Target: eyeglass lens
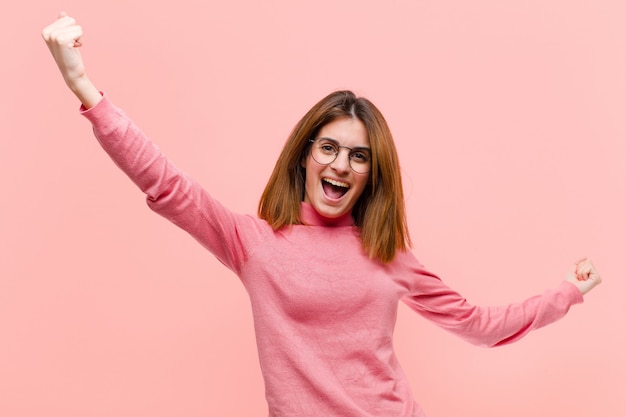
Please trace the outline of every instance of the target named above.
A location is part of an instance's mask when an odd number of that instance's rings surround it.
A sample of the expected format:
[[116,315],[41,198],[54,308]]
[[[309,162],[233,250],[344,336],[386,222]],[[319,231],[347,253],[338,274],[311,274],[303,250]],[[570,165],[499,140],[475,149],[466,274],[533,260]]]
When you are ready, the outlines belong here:
[[369,149],[365,148],[356,148],[354,149],[338,145],[337,143],[324,138],[313,140],[312,153],[313,159],[321,165],[328,165],[335,161],[341,149],[345,149],[349,151],[348,157],[350,166],[352,170],[358,173],[365,173],[369,172],[371,159]]

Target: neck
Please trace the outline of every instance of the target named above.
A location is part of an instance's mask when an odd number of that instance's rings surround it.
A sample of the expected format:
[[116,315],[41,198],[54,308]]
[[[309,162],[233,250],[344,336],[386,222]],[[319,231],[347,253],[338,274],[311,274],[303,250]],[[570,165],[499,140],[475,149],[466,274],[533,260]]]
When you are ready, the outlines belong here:
[[326,226],[331,227],[354,226],[354,220],[351,211],[337,218],[328,218],[321,215],[317,212],[313,206],[308,203],[302,202],[300,214],[303,224],[313,226]]

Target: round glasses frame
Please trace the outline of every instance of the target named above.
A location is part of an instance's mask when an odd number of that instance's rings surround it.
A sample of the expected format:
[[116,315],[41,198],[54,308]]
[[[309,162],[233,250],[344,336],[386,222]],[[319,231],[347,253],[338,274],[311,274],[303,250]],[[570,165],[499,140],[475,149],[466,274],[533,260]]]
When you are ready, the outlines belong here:
[[[309,139],[309,141],[312,145],[311,150],[311,155],[316,162],[321,165],[330,165],[336,160],[340,150],[346,148],[349,152],[349,156],[348,158],[350,167],[355,173],[362,174],[370,173],[371,165],[371,157],[369,148],[363,147],[352,148],[339,145],[333,140],[326,138],[317,138],[315,139]],[[367,161],[360,161],[355,158],[364,157]],[[319,143],[319,141],[325,141],[318,146],[315,146],[316,142]],[[324,149],[324,147],[329,147],[333,149]]]

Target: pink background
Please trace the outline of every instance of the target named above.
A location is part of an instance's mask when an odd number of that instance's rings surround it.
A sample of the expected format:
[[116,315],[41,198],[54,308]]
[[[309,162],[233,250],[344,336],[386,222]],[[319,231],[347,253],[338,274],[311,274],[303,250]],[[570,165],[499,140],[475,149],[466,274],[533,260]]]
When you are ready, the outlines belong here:
[[134,118],[168,155],[233,210],[252,213],[282,145],[293,124],[314,102],[335,89],[348,88],[372,99],[387,116],[401,154],[411,229],[417,257],[475,304],[498,304],[516,301],[558,285],[571,263],[585,254],[591,257],[606,280],[563,320],[511,346],[487,351],[467,344],[400,307],[396,339],[398,354],[429,417],[474,416],[584,416],[623,417],[626,413],[626,282],[624,275],[626,243],[626,9],[622,0],[492,1],[359,1],[169,2],[110,0],[97,2],[28,0],[14,3],[5,11],[1,30],[0,179],[2,183],[0,261],[0,416],[265,416],[266,410],[247,297],[238,279],[184,233],[146,209],[142,196],[100,150],[72,95],[66,89],[39,35],[62,8],[78,18],[86,32],[83,52],[91,79]]

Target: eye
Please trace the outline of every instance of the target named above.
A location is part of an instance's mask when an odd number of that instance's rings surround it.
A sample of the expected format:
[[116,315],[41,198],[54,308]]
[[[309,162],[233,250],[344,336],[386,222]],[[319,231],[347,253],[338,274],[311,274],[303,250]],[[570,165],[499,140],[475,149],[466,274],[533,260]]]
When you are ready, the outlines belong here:
[[350,157],[353,161],[361,163],[365,163],[369,162],[370,158],[369,154],[367,152],[359,151],[354,151],[350,156]]
[[332,144],[328,143],[323,143],[319,145],[319,149],[323,152],[327,154],[334,154],[338,153],[337,147]]

